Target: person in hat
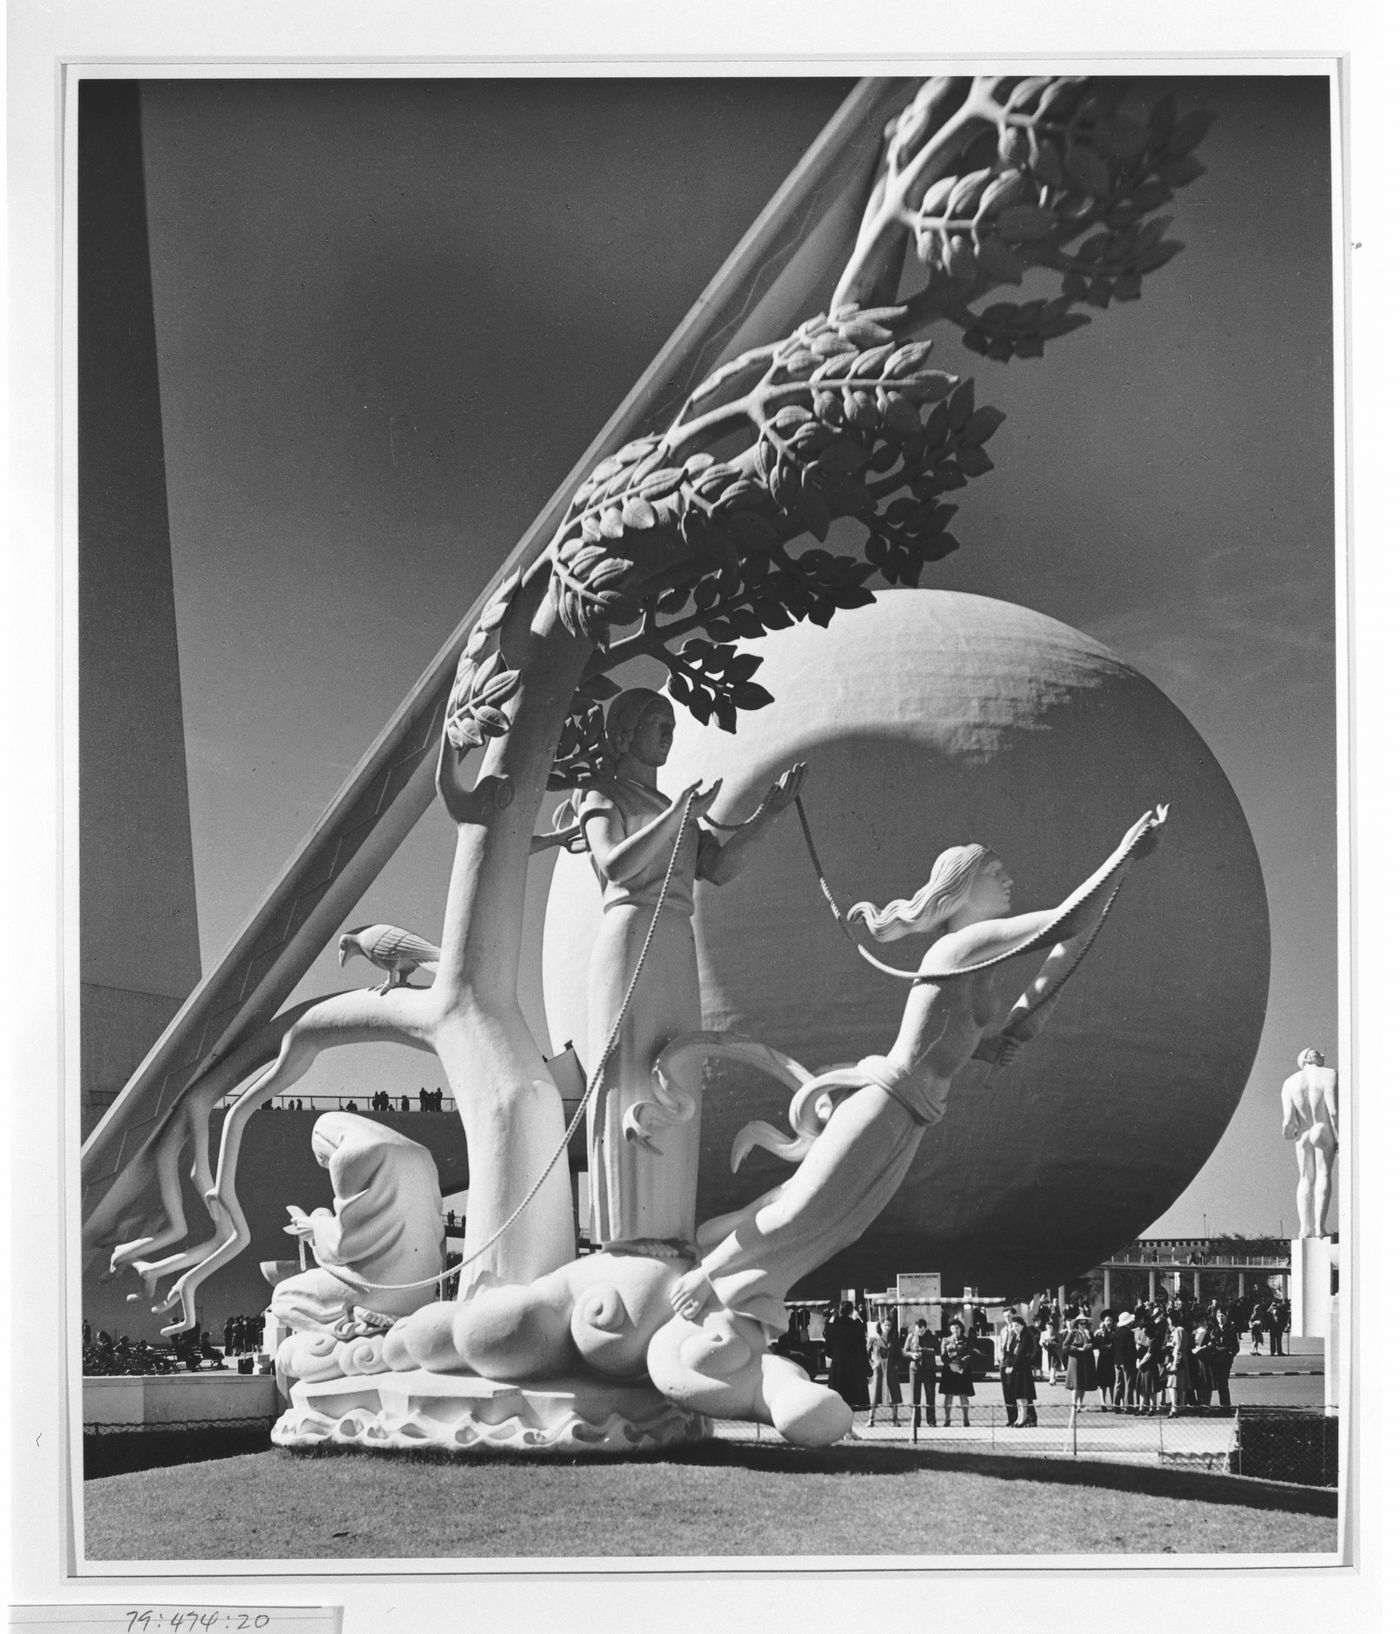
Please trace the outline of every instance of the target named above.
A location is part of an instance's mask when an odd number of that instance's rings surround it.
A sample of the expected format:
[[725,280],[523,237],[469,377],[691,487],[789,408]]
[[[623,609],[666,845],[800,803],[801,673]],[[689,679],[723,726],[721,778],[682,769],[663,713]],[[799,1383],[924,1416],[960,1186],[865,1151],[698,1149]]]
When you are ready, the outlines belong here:
[[1112,1310],[1106,1306],[1092,1334],[1095,1354],[1095,1377],[1100,1396],[1100,1412],[1107,1412],[1112,1408],[1115,1376],[1113,1349],[1115,1325]]
[[1134,1317],[1131,1311],[1122,1311],[1116,1318],[1112,1348],[1114,1371],[1114,1394],[1113,1407],[1115,1412],[1132,1411],[1136,1405],[1136,1344],[1134,1336]]
[[1075,1408],[1082,1411],[1086,1394],[1094,1387],[1096,1378],[1094,1342],[1087,1315],[1077,1314],[1072,1320],[1065,1344],[1066,1387],[1072,1394]]

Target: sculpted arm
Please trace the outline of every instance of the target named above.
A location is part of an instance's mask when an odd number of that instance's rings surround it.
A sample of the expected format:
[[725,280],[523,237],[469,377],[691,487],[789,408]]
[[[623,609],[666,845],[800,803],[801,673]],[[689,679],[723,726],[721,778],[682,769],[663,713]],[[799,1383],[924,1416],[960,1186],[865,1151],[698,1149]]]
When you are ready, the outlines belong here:
[[729,840],[721,843],[708,836],[712,843],[703,850],[697,874],[711,883],[723,885],[733,879],[744,867],[753,844],[765,834],[779,814],[796,800],[801,791],[807,771],[806,764],[798,762],[770,786],[755,812]]
[[667,808],[632,834],[628,834],[621,814],[612,802],[585,807],[580,819],[590,854],[603,877],[613,883],[626,883],[666,856],[675,843],[688,796],[695,795],[689,813],[693,818],[706,812],[719,791],[719,783],[704,791],[697,781],[680,793]]
[[1297,1090],[1298,1076],[1294,1075],[1286,1079],[1281,1090],[1282,1114],[1282,1138],[1286,1140],[1296,1140],[1303,1131],[1305,1123],[1301,1115]]

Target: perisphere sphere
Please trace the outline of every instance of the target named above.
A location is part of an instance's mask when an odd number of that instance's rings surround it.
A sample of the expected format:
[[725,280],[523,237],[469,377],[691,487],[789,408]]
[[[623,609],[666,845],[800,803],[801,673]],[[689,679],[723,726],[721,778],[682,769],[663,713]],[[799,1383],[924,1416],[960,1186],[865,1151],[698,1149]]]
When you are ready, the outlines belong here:
[[[996,1074],[976,1062],[957,1075],[943,1120],[930,1129],[896,1198],[863,1237],[793,1289],[793,1298],[892,1286],[897,1272],[942,1272],[943,1288],[1008,1298],[1079,1275],[1141,1233],[1178,1197],[1214,1149],[1241,1098],[1262,1029],[1269,978],[1268,910],[1258,857],[1242,810],[1220,766],[1190,723],[1156,686],[1089,637],[1032,610],[969,594],[903,589],[835,617],[827,630],[805,622],[753,643],[773,704],[740,717],[735,735],[697,725],[684,709],[660,786],[671,794],[697,779],[725,779],[713,815],[730,823],[750,813],[773,778],[798,758],[810,766],[803,799],[826,876],[839,905],[912,896],[945,846],[977,840],[999,853],[1014,881],[1012,912],[1057,905],[1108,856],[1133,820],[1160,802],[1171,809],[1155,853],[1130,868],[1114,910],[1035,1041]],[[814,1072],[890,1048],[909,988],[863,962],[826,905],[794,811],[786,812],[752,853],[744,872],[726,888],[699,886],[695,922],[706,1028],[743,1032],[790,1054]],[[730,1143],[742,1124],[761,1117],[786,1130],[787,1093],[774,1082],[726,1063],[709,1069],[703,1100],[698,1219],[743,1205],[792,1171],[778,1157],[756,1150],[731,1174]],[[554,875],[545,927],[543,980],[552,1036],[584,1040],[587,956],[600,916],[598,887],[585,858],[563,857]],[[1007,1008],[1033,978],[1043,954],[1013,962],[998,977]],[[878,944],[886,963],[915,968],[926,939]]]

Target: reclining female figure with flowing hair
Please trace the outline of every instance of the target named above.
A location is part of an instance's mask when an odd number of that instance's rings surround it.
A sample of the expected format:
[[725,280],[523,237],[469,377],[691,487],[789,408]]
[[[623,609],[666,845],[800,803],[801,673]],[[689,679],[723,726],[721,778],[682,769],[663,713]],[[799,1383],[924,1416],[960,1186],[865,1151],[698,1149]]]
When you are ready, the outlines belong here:
[[[889,1052],[811,1080],[796,1092],[789,1113],[797,1138],[789,1139],[767,1124],[749,1124],[735,1137],[734,1165],[756,1144],[801,1162],[793,1176],[742,1209],[703,1223],[697,1235],[701,1262],[672,1289],[671,1303],[678,1316],[692,1323],[716,1303],[776,1334],[786,1327],[785,1295],[793,1283],[859,1237],[890,1201],[908,1170],[926,1129],[941,1119],[954,1075],[976,1055],[1001,1065],[1043,1026],[1050,1000],[1093,936],[1127,864],[1148,850],[1166,813],[1161,807],[1136,822],[1104,865],[1057,908],[1011,916],[1011,880],[999,857],[980,845],[954,846],[938,856],[927,883],[912,897],[878,909],[864,902],[851,911],[879,939],[935,933],[912,987],[898,1036]],[[1049,945],[1051,950],[1038,975],[994,1038],[982,1043],[996,1016],[994,969],[1005,960]]]

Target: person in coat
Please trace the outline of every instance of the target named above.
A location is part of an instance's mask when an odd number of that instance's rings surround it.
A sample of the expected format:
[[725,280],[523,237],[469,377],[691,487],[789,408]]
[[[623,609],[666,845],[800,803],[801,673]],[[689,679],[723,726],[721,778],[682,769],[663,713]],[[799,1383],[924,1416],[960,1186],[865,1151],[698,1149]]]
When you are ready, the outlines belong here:
[[829,1362],[828,1386],[852,1407],[868,1405],[866,1340],[862,1324],[855,1318],[853,1304],[848,1301],[841,1304],[837,1315],[826,1323],[822,1340]]
[[936,1425],[936,1412],[934,1392],[940,1343],[938,1337],[932,1332],[926,1319],[920,1316],[909,1333],[904,1346],[904,1354],[908,1363],[912,1420],[915,1429],[920,1425],[921,1399],[927,1405],[929,1426]]
[[974,1351],[961,1320],[954,1318],[950,1324],[950,1332],[941,1345],[942,1377],[940,1389],[943,1399],[943,1421],[945,1428],[950,1425],[953,1398],[957,1398],[960,1405],[964,1427],[970,1426],[969,1399],[974,1393],[973,1374]]
[[1039,1350],[1039,1333],[1020,1313],[1013,1313],[1011,1320],[1012,1336],[1007,1340],[1002,1366],[1003,1396],[1009,1410],[1014,1405],[1016,1416],[1007,1418],[1012,1427],[1032,1427],[1036,1422],[1033,1404],[1036,1398],[1034,1376]]
[[1108,1412],[1113,1406],[1114,1374],[1113,1347],[1115,1328],[1112,1310],[1105,1308],[1101,1315],[1100,1322],[1093,1330],[1093,1341],[1095,1356],[1095,1380],[1100,1396],[1100,1412]]
[[1096,1385],[1096,1353],[1087,1315],[1077,1314],[1072,1320],[1065,1344],[1066,1384],[1072,1394],[1075,1410],[1083,1410],[1086,1393]]
[[1112,1343],[1114,1373],[1114,1393],[1113,1406],[1115,1412],[1132,1411],[1136,1405],[1136,1345],[1134,1337],[1134,1319],[1131,1312],[1123,1311],[1117,1316]]
[[887,1319],[880,1322],[868,1341],[867,1354],[870,1374],[873,1380],[868,1424],[873,1427],[877,1411],[887,1392],[891,1406],[892,1424],[899,1426],[898,1410],[902,1399],[900,1377],[900,1354],[894,1322]]
[[1011,1307],[1005,1313],[1002,1326],[997,1330],[995,1345],[995,1359],[1002,1386],[1007,1426],[1014,1426],[1017,1418],[1017,1408],[1014,1390],[1014,1352],[1018,1337],[1017,1323],[1024,1325],[1024,1319]]

